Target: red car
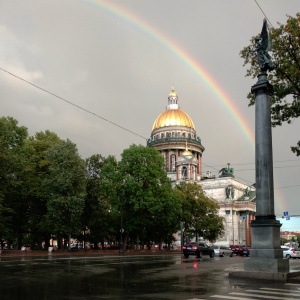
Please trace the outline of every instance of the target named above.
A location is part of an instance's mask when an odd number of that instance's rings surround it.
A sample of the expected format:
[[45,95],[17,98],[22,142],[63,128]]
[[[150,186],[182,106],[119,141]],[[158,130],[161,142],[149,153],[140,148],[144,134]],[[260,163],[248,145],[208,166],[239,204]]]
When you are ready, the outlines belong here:
[[242,246],[238,245],[230,245],[230,247],[233,253],[234,254],[238,255],[239,251],[240,251]]

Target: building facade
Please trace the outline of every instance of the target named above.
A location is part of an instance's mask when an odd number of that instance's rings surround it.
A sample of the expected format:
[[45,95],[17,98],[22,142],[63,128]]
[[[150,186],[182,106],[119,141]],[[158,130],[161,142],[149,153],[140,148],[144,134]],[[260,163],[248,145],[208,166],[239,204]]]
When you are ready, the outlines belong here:
[[178,103],[179,99],[174,87],[169,94],[167,108],[156,119],[152,127],[151,136],[146,146],[156,148],[164,158],[165,162],[165,170],[173,185],[181,181],[195,182],[201,186],[206,195],[219,205],[219,214],[224,220],[225,231],[223,236],[219,238],[218,242],[225,244],[251,244],[251,237],[250,222],[254,219],[256,206],[255,203],[255,188],[235,179],[233,170],[229,164],[220,171],[218,176],[212,176],[210,170],[203,174],[202,169],[202,158],[205,150],[197,133],[193,122],[189,115],[180,108]]

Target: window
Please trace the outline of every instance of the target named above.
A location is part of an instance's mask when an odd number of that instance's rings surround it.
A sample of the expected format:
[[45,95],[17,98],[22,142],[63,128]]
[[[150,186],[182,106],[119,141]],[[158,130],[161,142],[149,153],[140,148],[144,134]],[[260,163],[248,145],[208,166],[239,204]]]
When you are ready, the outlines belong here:
[[187,177],[187,169],[184,165],[182,168],[182,173],[181,171],[182,175],[182,179],[186,179]]
[[169,168],[168,158],[168,155],[165,156],[165,163],[167,172]]
[[175,171],[175,168],[176,158],[175,154],[172,154],[171,157],[171,171]]

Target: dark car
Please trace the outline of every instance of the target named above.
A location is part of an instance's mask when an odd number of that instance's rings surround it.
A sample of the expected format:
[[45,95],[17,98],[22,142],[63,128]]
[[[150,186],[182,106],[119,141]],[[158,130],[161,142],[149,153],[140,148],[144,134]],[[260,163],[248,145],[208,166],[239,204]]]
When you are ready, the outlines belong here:
[[197,258],[201,258],[204,255],[209,255],[210,257],[214,257],[214,249],[210,248],[205,242],[188,242],[183,245],[183,254],[185,258],[188,258],[190,254],[191,255],[196,255]]
[[230,245],[230,249],[232,250],[233,254],[234,254],[238,255],[242,247],[243,246],[237,245]]
[[239,249],[236,254],[242,256],[249,256],[250,254],[250,247],[245,245],[241,246],[240,245]]

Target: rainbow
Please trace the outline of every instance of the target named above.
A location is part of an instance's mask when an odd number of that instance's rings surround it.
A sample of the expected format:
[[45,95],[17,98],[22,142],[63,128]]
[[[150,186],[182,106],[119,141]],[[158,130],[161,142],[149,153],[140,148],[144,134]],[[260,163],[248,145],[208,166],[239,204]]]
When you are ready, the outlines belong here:
[[153,26],[148,24],[143,20],[129,11],[124,7],[118,4],[100,0],[82,0],[86,2],[103,9],[114,15],[123,19],[138,29],[143,31],[166,47],[193,70],[212,91],[217,97],[220,102],[229,113],[247,138],[254,151],[254,134],[251,127],[249,125],[245,120],[232,101],[215,81],[209,73],[188,53],[181,47]]
[[[103,0],[81,0],[106,11],[124,20],[133,26],[151,36],[165,47],[169,49],[176,56],[191,68],[211,90],[217,97],[222,106],[227,110],[246,138],[254,151],[255,143],[254,132],[250,126],[243,117],[243,116],[238,110],[233,102],[229,97],[206,70],[188,53],[183,48],[176,44],[173,40],[145,21],[121,5]],[[282,201],[276,201],[281,204],[283,201],[283,197],[279,195],[279,191],[274,191],[277,195],[276,199],[282,198]],[[279,205],[281,206],[277,208],[283,211],[283,205]]]

